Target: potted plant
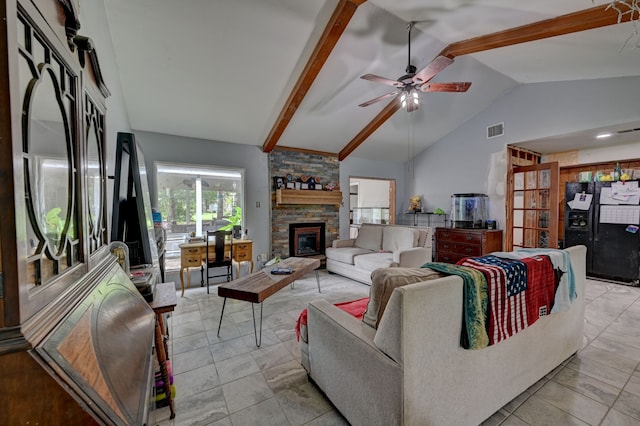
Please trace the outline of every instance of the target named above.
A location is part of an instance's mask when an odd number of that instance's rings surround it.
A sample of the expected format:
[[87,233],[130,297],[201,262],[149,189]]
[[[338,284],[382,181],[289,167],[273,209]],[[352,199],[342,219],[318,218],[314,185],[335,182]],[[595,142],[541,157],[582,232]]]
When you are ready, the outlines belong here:
[[235,207],[235,215],[223,218],[230,223],[224,226],[218,229],[222,230],[234,230],[234,238],[240,238],[239,232],[241,228],[242,224],[242,211],[241,207]]

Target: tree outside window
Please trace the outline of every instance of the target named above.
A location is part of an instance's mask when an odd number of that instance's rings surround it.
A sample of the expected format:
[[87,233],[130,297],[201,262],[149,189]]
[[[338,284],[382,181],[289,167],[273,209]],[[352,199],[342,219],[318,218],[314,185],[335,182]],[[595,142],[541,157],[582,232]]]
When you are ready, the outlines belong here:
[[234,225],[243,226],[243,185],[244,171],[240,169],[233,169],[214,166],[201,166],[156,162],[156,174],[158,205],[162,218],[162,225],[167,232],[166,270],[179,269],[180,253],[178,245],[192,235],[201,236],[208,230],[228,229]]

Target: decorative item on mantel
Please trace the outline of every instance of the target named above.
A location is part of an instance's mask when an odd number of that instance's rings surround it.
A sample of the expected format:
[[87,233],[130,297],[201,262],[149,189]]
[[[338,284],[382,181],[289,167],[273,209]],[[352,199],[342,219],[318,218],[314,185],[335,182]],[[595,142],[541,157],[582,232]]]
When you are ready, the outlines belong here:
[[331,182],[325,185],[325,189],[326,191],[330,191],[339,190],[339,184]]
[[323,184],[320,177],[316,176],[316,177],[305,175],[301,175],[296,179],[291,174],[287,174],[286,177],[274,176],[274,189],[277,190],[281,189],[294,190],[309,190],[328,191],[339,190],[339,185],[336,183],[331,183]]

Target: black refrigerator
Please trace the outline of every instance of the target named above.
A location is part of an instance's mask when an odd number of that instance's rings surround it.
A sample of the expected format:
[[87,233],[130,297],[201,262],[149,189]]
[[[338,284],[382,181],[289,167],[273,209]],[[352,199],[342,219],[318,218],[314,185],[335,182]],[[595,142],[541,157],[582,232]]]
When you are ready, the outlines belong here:
[[[565,189],[564,246],[583,245],[587,246],[587,275],[640,286],[640,237],[638,213],[640,208],[634,201],[638,198],[630,197],[626,200],[612,200],[611,191],[612,183],[620,185],[615,182],[568,182]],[[579,208],[571,208],[570,203],[576,200],[576,194],[591,195],[591,201],[586,209],[584,205]],[[638,185],[638,181],[625,182],[630,188]]]

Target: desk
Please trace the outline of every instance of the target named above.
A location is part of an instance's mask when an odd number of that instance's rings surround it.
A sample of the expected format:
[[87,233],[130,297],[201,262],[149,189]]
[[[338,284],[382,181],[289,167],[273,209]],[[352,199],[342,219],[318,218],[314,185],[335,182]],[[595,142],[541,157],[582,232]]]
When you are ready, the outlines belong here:
[[[181,296],[184,296],[184,291],[185,287],[183,273],[185,269],[187,272],[187,282],[190,287],[190,276],[188,272],[190,267],[201,267],[203,259],[205,258],[206,246],[206,242],[198,242],[196,243],[184,243],[179,245],[181,252],[181,261],[180,276],[182,291]],[[249,261],[251,266],[250,273],[253,269],[252,240],[233,239],[233,258],[236,262]],[[228,242],[225,247],[228,249]],[[212,251],[215,246],[211,246]]]
[[163,318],[163,314],[174,311],[177,301],[174,282],[158,283],[155,285],[154,300],[148,304],[153,310],[156,315],[155,336],[156,352],[167,399],[170,409],[170,418],[173,419],[175,415],[173,400],[171,389],[170,380],[166,363],[167,359],[167,351],[165,341],[165,327]]

